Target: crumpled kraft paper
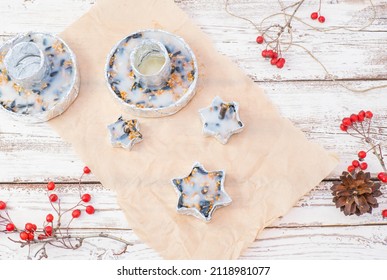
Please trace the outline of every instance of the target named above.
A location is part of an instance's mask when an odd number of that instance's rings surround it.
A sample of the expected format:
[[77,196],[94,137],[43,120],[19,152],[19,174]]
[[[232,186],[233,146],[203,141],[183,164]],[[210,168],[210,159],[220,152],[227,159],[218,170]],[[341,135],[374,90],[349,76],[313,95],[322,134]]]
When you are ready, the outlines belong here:
[[[325,151],[318,145],[308,141],[303,134],[286,119],[282,118],[261,89],[228,59],[217,52],[210,40],[172,1],[158,0],[98,0],[91,10],[60,34],[77,55],[81,76],[81,87],[79,97],[65,113],[49,122],[56,131],[73,146],[81,158],[91,169],[104,186],[117,192],[119,205],[125,213],[130,225],[141,240],[159,252],[163,257],[171,259],[227,259],[236,258],[256,239],[257,235],[267,224],[288,211],[298,199],[327,176],[337,163],[337,159]],[[104,66],[107,54],[116,42],[131,32],[148,28],[159,28],[181,35],[191,47],[197,56],[200,74],[197,94],[183,110],[172,116],[161,118],[139,118],[144,141],[136,145],[130,152],[111,146],[108,135],[107,125],[115,121],[122,113],[110,94],[104,80]],[[188,174],[195,161],[201,162],[208,170],[224,169],[226,173],[225,188],[234,201],[231,205],[217,210],[210,223],[205,223],[191,216],[176,213],[177,196],[169,180]],[[208,106],[217,94],[226,101],[239,101],[241,118],[245,125],[244,131],[232,137],[227,145],[223,145],[213,138],[202,136],[202,125],[198,112],[200,108]]]

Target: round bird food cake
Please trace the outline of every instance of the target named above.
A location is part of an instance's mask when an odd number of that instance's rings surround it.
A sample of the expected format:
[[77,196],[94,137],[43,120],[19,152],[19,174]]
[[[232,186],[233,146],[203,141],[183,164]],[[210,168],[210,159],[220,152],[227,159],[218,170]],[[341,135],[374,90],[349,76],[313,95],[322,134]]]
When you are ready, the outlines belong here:
[[78,94],[79,86],[79,78],[75,56],[69,47],[59,38],[53,35],[44,33],[31,32],[19,35],[4,44],[0,49],[0,108],[11,114],[14,118],[29,122],[41,122],[46,121],[64,112],[70,104],[74,101]]
[[120,41],[112,50],[108,56],[107,60],[105,77],[109,88],[115,100],[121,105],[125,112],[139,116],[146,117],[159,117],[171,115],[183,108],[190,100],[194,96],[198,75],[197,64],[196,59],[192,51],[182,38],[168,32],[160,30],[143,30],[129,35]]

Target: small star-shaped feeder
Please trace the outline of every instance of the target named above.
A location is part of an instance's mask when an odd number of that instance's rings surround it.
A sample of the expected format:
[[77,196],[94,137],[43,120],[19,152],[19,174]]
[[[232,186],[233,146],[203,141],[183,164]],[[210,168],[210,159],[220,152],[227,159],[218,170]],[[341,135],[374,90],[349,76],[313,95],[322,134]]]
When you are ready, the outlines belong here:
[[111,140],[111,144],[115,147],[121,147],[128,150],[132,148],[134,144],[138,143],[143,140],[142,135],[139,130],[139,123],[136,119],[126,120],[121,116],[116,122],[108,126],[109,131]]
[[213,99],[211,106],[199,110],[202,119],[203,125],[203,133],[207,136],[214,136],[217,140],[223,144],[226,144],[231,136],[236,133],[241,132],[244,126],[239,117],[239,107],[237,102],[225,102],[218,96]]
[[213,171],[209,172],[199,163],[195,163],[190,174],[183,178],[172,179],[172,182],[178,195],[178,199],[177,212],[185,214],[192,215],[205,221],[210,221],[212,217],[213,212],[219,207],[225,206],[229,205],[232,201],[228,194],[225,192],[224,187],[225,171]]

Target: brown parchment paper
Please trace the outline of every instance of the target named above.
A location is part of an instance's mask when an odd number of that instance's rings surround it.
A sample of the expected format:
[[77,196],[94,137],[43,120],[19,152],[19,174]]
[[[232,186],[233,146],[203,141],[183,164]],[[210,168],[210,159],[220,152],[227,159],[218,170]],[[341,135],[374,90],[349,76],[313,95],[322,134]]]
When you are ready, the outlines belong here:
[[[327,176],[337,163],[337,159],[330,155],[319,146],[308,141],[301,132],[279,114],[265,96],[263,91],[227,58],[217,53],[208,37],[170,0],[99,0],[92,9],[60,35],[71,47],[77,56],[81,75],[81,90],[78,98],[64,114],[49,122],[56,131],[71,144],[85,163],[89,165],[95,175],[106,187],[118,192],[118,203],[125,213],[129,223],[141,240],[156,250],[165,258],[180,259],[222,259],[237,258],[256,238],[258,233],[269,223],[279,216],[284,214],[296,203],[298,199]],[[106,126],[115,121],[122,113],[110,95],[104,79],[104,66],[107,54],[115,43],[131,32],[146,28],[159,28],[181,35],[192,48],[198,59],[200,75],[199,88],[196,95],[186,108],[171,117],[149,119],[140,118],[144,141],[135,145],[131,152],[111,147]],[[216,210],[211,223],[205,223],[191,216],[176,213],[177,196],[170,182],[172,178],[184,176],[189,173],[195,161],[201,162],[208,170],[226,169],[225,189],[233,199],[232,205]],[[227,100],[240,102],[240,117],[245,124],[245,131],[233,136],[227,145],[222,145],[212,137],[207,138],[202,135],[202,126],[198,110],[209,105],[216,94]]]

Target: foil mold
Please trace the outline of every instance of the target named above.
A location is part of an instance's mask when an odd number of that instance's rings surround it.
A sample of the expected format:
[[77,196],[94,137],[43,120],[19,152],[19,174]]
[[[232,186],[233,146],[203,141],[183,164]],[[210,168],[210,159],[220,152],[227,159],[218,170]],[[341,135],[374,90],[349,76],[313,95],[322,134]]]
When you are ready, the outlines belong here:
[[218,96],[213,99],[212,104],[208,107],[199,110],[203,125],[203,131],[204,135],[208,136],[212,136],[216,138],[221,144],[226,144],[232,135],[243,131],[244,125],[240,119],[239,114],[239,104],[233,101],[231,102],[225,102]]
[[206,222],[211,221],[214,211],[220,207],[229,205],[232,201],[229,195],[224,190],[225,171],[221,170],[217,171],[208,171],[199,163],[195,163],[190,174],[182,178],[176,178],[171,181],[178,195],[177,211],[183,214],[192,215]]
[[63,113],[72,103],[76,98],[78,94],[80,81],[75,55],[63,40],[51,34],[35,32],[28,33],[19,35],[10,40],[0,47],[0,109],[8,113],[15,119],[32,123],[47,121]]
[[142,141],[143,137],[140,132],[140,128],[138,120],[134,119],[127,120],[120,116],[117,121],[111,124],[107,127],[109,132],[110,138],[111,143],[113,147],[118,147],[123,148],[127,150],[131,150],[134,145]]
[[184,107],[191,99],[194,96],[198,77],[198,71],[197,62],[194,54],[185,41],[180,37],[168,32],[160,30],[142,30],[127,36],[116,44],[108,55],[105,70],[105,76],[108,87],[113,97],[121,106],[124,112],[142,117],[161,117],[174,114]]

